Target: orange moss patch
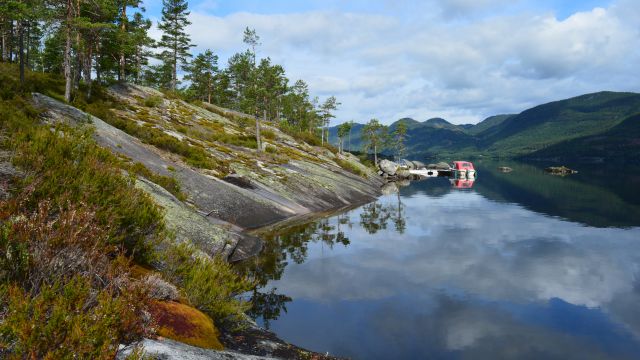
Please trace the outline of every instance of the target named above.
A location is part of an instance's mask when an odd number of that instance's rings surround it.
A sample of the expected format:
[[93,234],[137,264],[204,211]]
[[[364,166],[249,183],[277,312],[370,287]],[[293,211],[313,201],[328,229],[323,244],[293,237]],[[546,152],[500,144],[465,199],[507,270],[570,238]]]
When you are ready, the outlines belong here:
[[219,333],[212,320],[209,316],[192,307],[182,304],[174,302],[154,302],[150,307],[151,313],[158,327],[158,335],[177,341],[202,348],[211,349],[222,350],[223,346],[218,339]]

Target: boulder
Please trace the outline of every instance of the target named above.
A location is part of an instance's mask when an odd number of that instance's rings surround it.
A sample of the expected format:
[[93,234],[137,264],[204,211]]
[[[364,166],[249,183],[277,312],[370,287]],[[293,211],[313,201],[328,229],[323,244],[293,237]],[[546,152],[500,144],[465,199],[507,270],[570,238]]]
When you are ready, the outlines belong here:
[[389,182],[382,186],[381,190],[384,195],[388,195],[397,193],[398,192],[398,188],[395,182]]
[[427,165],[426,168],[429,169],[444,171],[445,170],[449,170],[450,168],[449,164],[448,164],[445,162],[440,162],[436,164],[434,164],[432,163]]
[[509,172],[513,171],[513,169],[509,167],[504,166],[500,166],[499,168],[498,166],[498,170],[501,172],[505,173],[509,173]]
[[411,174],[408,169],[398,169],[396,173],[396,177],[400,179],[404,179],[412,177],[411,176]]
[[545,168],[545,171],[553,175],[559,175],[563,176],[577,173],[578,171],[569,168],[564,166],[560,166],[558,167],[551,167]]
[[421,169],[425,168],[425,164],[419,161],[412,161],[413,164],[415,169]]
[[395,163],[391,161],[384,159],[379,162],[379,168],[385,173],[392,176],[396,174],[397,171],[399,166]]

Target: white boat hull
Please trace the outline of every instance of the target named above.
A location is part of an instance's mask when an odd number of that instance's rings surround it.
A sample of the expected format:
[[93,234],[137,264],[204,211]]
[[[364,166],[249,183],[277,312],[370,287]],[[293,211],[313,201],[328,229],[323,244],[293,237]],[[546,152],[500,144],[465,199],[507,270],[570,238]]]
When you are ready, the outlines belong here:
[[437,170],[425,169],[418,169],[416,170],[409,170],[410,173],[414,175],[418,175],[424,177],[436,177],[438,176],[438,172]]

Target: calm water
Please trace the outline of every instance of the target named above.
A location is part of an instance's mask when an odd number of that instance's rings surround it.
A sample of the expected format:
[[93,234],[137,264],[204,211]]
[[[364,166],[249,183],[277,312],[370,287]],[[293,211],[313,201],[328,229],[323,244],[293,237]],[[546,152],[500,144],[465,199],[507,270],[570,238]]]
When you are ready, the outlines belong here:
[[497,164],[477,164],[480,175],[471,189],[459,190],[444,177],[415,182],[395,194],[383,196],[377,201],[348,212],[281,231],[271,237],[264,255],[243,265],[261,280],[261,286],[254,294],[254,317],[285,340],[315,351],[360,359],[480,358],[561,359],[640,358],[640,171],[630,170],[620,174],[602,169],[593,172],[583,168],[579,174],[564,178],[548,175],[532,165],[509,164],[515,171],[506,175],[495,170]]

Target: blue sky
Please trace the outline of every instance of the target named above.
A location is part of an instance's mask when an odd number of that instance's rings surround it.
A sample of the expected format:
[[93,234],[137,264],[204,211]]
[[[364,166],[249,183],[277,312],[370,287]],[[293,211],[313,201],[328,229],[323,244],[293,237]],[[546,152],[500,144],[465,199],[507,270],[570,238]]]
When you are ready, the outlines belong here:
[[[601,90],[640,91],[640,74],[635,68],[640,60],[640,0],[581,1],[539,0],[376,0],[202,0],[190,2],[192,24],[189,29],[197,52],[209,48],[220,55],[223,65],[231,54],[243,50],[242,31],[246,25],[256,29],[263,42],[257,56],[268,56],[284,66],[290,79],[303,79],[309,83],[312,93],[322,99],[334,94],[342,103],[335,123],[352,119],[363,123],[374,116],[386,124],[405,116],[421,120],[439,116],[456,123],[475,123],[490,115],[519,112],[537,104]],[[160,17],[161,0],[146,0],[145,5],[152,20]]]

